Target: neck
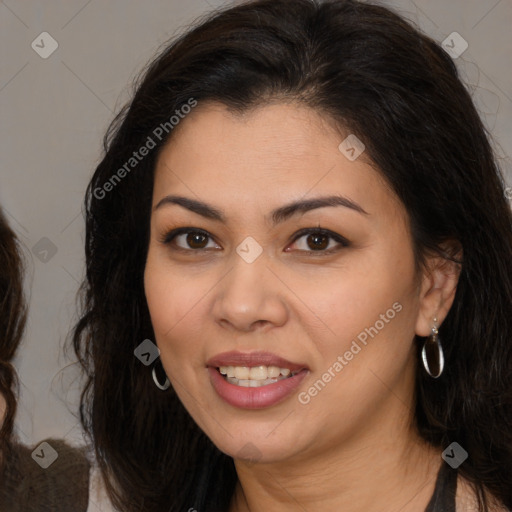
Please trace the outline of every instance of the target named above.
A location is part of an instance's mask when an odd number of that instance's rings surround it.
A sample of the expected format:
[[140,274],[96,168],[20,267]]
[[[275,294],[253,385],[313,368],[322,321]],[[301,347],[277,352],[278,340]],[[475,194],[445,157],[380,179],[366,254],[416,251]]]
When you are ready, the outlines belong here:
[[399,510],[403,512],[415,512],[425,509],[434,491],[436,478],[441,464],[440,450],[435,449],[424,443],[411,427],[403,432],[397,431],[395,422],[393,431],[389,425],[380,424],[378,436],[370,436],[363,432],[338,448],[294,457],[288,460],[272,463],[248,465],[242,461],[235,462],[239,479],[229,512],[262,512],[270,510],[289,512],[300,510],[321,510],[325,512],[381,512],[385,510]]

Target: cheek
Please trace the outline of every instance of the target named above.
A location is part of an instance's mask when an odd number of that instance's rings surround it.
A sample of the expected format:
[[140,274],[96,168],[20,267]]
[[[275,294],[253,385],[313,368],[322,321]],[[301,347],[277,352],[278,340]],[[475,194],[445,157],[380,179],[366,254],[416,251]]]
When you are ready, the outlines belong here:
[[[409,271],[410,265],[401,265],[399,270],[393,262],[386,264],[385,258],[376,254],[375,258],[348,265],[346,269],[339,272],[334,280],[332,275],[314,281],[301,279],[296,289],[299,296],[308,298],[304,300],[314,313],[314,318],[321,320],[328,334],[327,339],[351,340],[362,331],[378,322],[379,328],[384,320],[387,329],[390,324],[400,322],[399,318],[405,316],[402,312],[396,313],[397,305],[394,310],[392,305],[398,302],[403,306],[410,303],[415,289],[412,285],[413,273]],[[385,318],[381,319],[382,314]]]
[[201,279],[193,280],[165,261],[158,255],[154,255],[150,250],[147,261],[144,278],[146,298],[156,339],[156,343],[161,351],[161,357],[165,367],[181,357],[199,356],[199,350],[194,344],[194,340],[199,339],[200,325],[200,317],[205,314],[202,309],[204,302],[203,300],[211,287],[204,283]]
[[144,285],[146,298],[148,305],[155,334],[160,335],[172,331],[179,318],[184,315],[184,311],[189,303],[193,299],[186,294],[194,288],[185,286],[184,280],[171,264],[166,259],[162,252],[152,244],[149,249],[144,276]]
[[347,272],[340,272],[338,282],[323,282],[323,288],[316,288],[305,282],[302,286],[316,292],[310,298],[316,314],[328,328],[324,336],[314,337],[320,360],[317,369],[323,371],[331,367],[338,360],[338,356],[344,357],[342,374],[344,378],[336,379],[338,383],[330,389],[334,394],[337,386],[345,390],[366,388],[375,377],[367,370],[372,369],[386,382],[392,382],[409,361],[417,313],[417,297],[414,275],[413,257],[405,249],[398,259],[390,251],[378,251],[371,257],[347,267]]

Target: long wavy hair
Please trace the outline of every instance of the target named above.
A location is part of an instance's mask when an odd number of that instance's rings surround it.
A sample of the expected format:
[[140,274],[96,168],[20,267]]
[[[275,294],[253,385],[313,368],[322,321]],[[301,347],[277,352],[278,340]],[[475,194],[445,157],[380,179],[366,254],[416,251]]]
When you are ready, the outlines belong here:
[[12,439],[17,400],[17,382],[16,371],[12,364],[12,360],[21,341],[25,325],[27,312],[23,286],[24,264],[21,248],[15,234],[9,226],[3,213],[0,208],[0,393],[6,404],[3,418],[0,418],[0,469],[3,471],[10,458],[12,447]]
[[[193,421],[172,389],[162,393],[152,382],[151,371],[134,356],[134,349],[146,338],[155,340],[144,293],[143,276],[149,240],[149,225],[155,163],[161,148],[172,136],[172,128],[159,139],[154,132],[192,98],[219,102],[239,113],[274,100],[295,101],[331,119],[362,140],[371,159],[409,213],[417,266],[422,269],[428,253],[459,261],[443,249],[445,241],[456,241],[464,252],[454,304],[440,329],[447,370],[437,381],[418,370],[415,386],[417,430],[425,440],[442,450],[455,440],[470,454],[458,471],[476,490],[481,511],[488,511],[488,491],[512,508],[512,214],[505,196],[505,185],[485,128],[451,58],[437,43],[388,8],[352,0],[256,0],[211,13],[184,34],[167,43],[136,81],[133,98],[114,119],[104,139],[104,155],[88,186],[86,196],[86,276],[81,289],[81,315],[71,339],[88,379],[81,401],[81,421],[93,440],[98,462],[114,505],[124,512],[167,512],[194,509],[211,512],[226,511],[237,480],[233,459],[219,451]],[[144,158],[131,161],[134,151],[148,144],[149,136],[155,145]]]

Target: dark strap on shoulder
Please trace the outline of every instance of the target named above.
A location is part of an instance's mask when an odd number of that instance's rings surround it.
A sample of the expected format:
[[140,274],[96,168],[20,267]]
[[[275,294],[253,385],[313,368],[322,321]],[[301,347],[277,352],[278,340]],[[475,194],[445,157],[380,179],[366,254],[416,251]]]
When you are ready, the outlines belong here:
[[452,468],[443,461],[437,477],[435,489],[432,497],[424,512],[456,512],[456,500],[457,478],[457,470]]

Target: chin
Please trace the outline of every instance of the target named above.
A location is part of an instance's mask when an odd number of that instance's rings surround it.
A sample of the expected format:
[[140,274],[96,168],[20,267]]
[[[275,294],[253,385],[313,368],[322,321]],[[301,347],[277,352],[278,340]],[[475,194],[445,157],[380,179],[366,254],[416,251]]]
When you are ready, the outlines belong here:
[[210,438],[219,450],[231,457],[236,461],[252,464],[263,463],[261,464],[281,462],[288,459],[301,450],[297,442],[297,437],[288,433],[283,433],[283,435],[272,435],[270,438],[266,432],[259,435],[248,428],[243,430],[244,434],[242,435],[217,439]]

